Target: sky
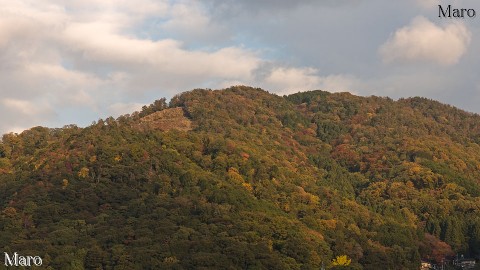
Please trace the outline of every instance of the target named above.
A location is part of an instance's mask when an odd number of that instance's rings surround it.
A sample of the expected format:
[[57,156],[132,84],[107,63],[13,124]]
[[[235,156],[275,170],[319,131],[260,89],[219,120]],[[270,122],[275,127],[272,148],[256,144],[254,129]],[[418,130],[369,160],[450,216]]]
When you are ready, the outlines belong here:
[[474,18],[439,18],[439,4],[444,7],[473,9],[480,14],[480,2],[472,0],[412,0],[396,1],[374,0],[221,0],[7,0],[0,0],[0,133],[17,132],[36,126],[59,127],[70,124],[86,126],[101,118],[115,117],[138,110],[143,106],[163,97],[169,99],[179,93],[197,88],[221,89],[234,85],[247,85],[261,88],[280,95],[318,89],[334,92],[346,91],[363,96],[386,96],[396,99],[404,97],[421,96],[441,101],[471,112],[480,113],[480,32],[480,15]]

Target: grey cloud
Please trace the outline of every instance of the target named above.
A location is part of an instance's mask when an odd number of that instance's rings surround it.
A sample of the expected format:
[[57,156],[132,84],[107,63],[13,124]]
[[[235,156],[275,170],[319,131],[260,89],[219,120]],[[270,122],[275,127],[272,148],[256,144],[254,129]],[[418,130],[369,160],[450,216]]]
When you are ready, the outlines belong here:
[[241,1],[229,0],[225,1],[223,0],[202,0],[216,8],[220,8],[222,10],[231,10],[240,11],[242,8],[250,12],[253,11],[263,11],[267,10],[271,11],[286,10],[290,10],[298,7],[305,6],[321,6],[334,7],[355,4],[363,0],[302,0],[298,1],[284,0],[245,0]]

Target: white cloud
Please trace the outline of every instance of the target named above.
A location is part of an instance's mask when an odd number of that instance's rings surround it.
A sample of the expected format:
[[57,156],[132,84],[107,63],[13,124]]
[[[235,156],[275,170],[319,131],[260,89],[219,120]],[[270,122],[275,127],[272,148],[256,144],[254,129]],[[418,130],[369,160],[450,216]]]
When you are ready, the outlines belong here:
[[13,99],[6,98],[1,101],[2,105],[6,107],[9,109],[14,110],[24,116],[32,117],[40,114],[47,113],[47,114],[52,112],[51,108],[47,106],[40,107],[39,104],[35,104],[32,102],[27,100],[23,100]]
[[319,89],[327,90],[332,92],[347,91],[352,92],[355,86],[358,83],[356,79],[350,76],[342,75],[337,75],[319,76],[317,70],[313,68],[296,68],[274,67],[265,79],[263,83],[265,88],[270,89],[280,94],[288,94],[300,91]]
[[463,23],[455,21],[449,23],[443,27],[438,26],[423,17],[417,17],[408,25],[396,31],[385,44],[381,46],[379,52],[385,62],[389,63],[394,62],[411,62],[426,61],[446,66],[456,64],[467,50],[471,40],[471,33]]
[[0,129],[4,132],[20,132],[24,130],[28,127],[34,126],[36,121],[49,118],[55,117],[55,112],[49,103],[39,100],[34,101],[21,99],[8,98],[0,99],[0,115],[2,115],[2,119],[0,122]]
[[115,103],[109,106],[108,107],[108,111],[109,115],[116,117],[120,116],[121,115],[130,114],[136,111],[141,111],[141,108],[146,104],[140,103]]
[[297,68],[289,68],[279,67],[273,69],[269,75],[265,78],[265,82],[268,88],[275,90],[280,90],[283,92],[295,92],[299,91],[303,89],[313,89],[319,86],[320,80],[316,74],[316,70],[312,68],[305,68],[301,69]]
[[158,28],[165,31],[177,38],[179,38],[186,42],[193,43],[197,43],[206,42],[210,43],[220,41],[223,39],[228,38],[228,33],[223,25],[213,22],[206,10],[198,1],[186,1],[177,3],[172,6],[168,15],[169,19]]

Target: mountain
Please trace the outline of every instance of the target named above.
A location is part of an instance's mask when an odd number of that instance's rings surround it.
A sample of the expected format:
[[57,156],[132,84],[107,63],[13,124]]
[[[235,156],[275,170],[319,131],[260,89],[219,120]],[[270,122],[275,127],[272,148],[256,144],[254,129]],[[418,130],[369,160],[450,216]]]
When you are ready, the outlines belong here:
[[101,120],[84,129],[73,125],[58,129],[35,127],[18,134],[4,134],[0,148],[0,251],[42,257],[43,267],[53,269],[319,269],[323,266],[329,269],[419,269],[421,259],[439,262],[459,252],[469,258],[480,256],[480,116],[424,98],[393,99],[380,97],[359,97],[348,93],[306,92],[281,97],[256,88],[239,86],[217,91],[197,89],[176,96],[168,103],[161,99],[133,114]]

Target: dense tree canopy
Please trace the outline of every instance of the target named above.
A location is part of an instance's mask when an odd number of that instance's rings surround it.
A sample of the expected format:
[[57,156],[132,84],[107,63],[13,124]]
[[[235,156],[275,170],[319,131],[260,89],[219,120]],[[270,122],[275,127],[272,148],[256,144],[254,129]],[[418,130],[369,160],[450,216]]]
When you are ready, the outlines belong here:
[[307,92],[281,97],[250,87],[234,87],[218,91],[197,89],[174,97],[168,106],[164,98],[130,115],[99,120],[85,129],[72,125],[59,129],[36,127],[17,134],[3,135],[0,150],[0,251],[42,256],[45,268],[62,269],[318,269],[322,266],[334,269],[418,269],[421,259],[440,261],[456,253],[472,257],[480,256],[480,117],[434,101],[421,98],[394,100],[378,97],[358,97],[347,93]]

